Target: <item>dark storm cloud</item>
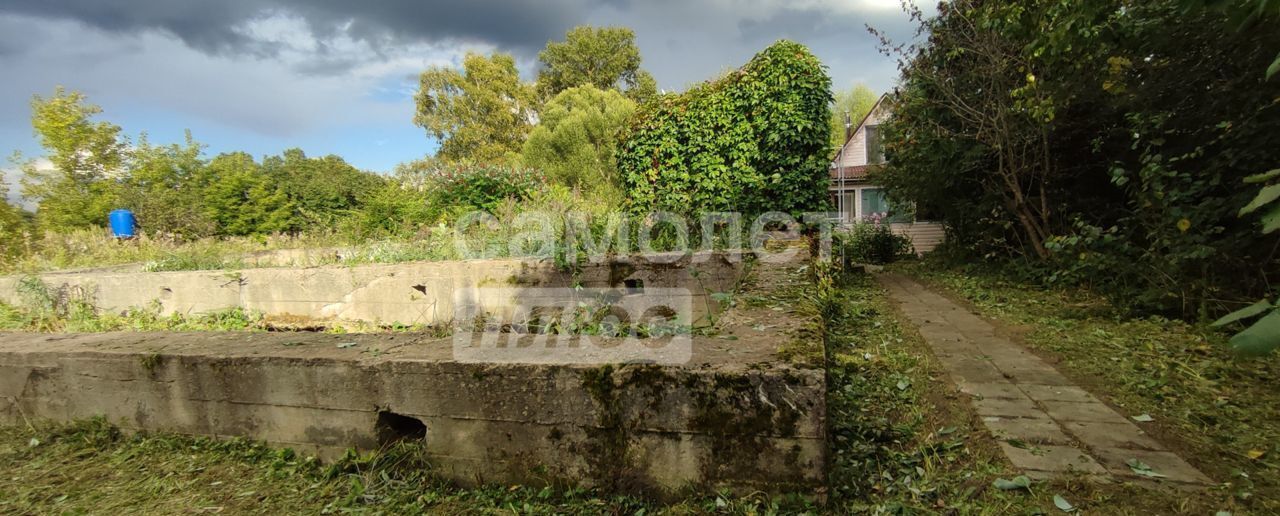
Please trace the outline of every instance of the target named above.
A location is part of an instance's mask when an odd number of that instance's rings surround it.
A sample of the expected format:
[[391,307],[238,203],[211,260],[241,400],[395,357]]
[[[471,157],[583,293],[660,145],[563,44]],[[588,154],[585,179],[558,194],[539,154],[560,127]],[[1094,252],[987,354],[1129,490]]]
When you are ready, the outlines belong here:
[[249,53],[270,56],[279,49],[273,44],[257,40],[242,30],[245,23],[277,14],[298,16],[305,20],[313,35],[322,40],[343,34],[376,46],[408,42],[477,41],[491,43],[523,55],[530,55],[552,38],[560,35],[575,23],[585,3],[580,0],[542,0],[535,2],[515,0],[379,0],[375,1],[323,0],[17,0],[6,4],[0,11],[47,18],[74,20],[108,32],[129,33],[145,30],[161,30],[174,35],[193,48],[210,53]]
[[[70,20],[125,38],[153,30],[174,36],[190,48],[210,55],[253,58],[278,57],[296,41],[274,39],[249,29],[254,22],[288,17],[299,21],[310,36],[305,60],[292,59],[290,64],[298,74],[340,76],[362,62],[381,61],[413,44],[488,45],[516,54],[530,71],[537,52],[550,40],[561,38],[568,28],[582,23],[621,25],[635,28],[646,63],[664,87],[682,87],[740,63],[771,41],[786,37],[806,44],[831,65],[838,82],[853,75],[833,67],[866,68],[872,60],[881,60],[866,29],[868,24],[900,36],[908,32],[901,10],[883,7],[891,0],[468,0],[11,0],[0,7],[0,12],[54,20]],[[41,45],[38,39],[0,36],[0,56],[24,51],[25,46]],[[344,38],[368,44],[360,54],[330,52],[328,44]]]

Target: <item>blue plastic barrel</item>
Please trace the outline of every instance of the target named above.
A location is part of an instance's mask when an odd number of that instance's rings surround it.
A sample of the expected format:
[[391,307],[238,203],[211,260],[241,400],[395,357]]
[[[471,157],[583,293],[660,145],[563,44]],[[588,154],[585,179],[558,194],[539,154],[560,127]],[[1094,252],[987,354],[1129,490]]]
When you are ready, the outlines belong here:
[[123,209],[118,209],[109,213],[109,222],[112,233],[116,238],[135,238],[136,224],[135,216],[131,211]]

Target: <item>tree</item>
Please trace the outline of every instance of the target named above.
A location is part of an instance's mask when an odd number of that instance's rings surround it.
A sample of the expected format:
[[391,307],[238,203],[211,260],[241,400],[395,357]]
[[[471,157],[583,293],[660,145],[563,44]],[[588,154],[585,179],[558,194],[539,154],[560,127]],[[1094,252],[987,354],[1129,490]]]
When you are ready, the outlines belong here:
[[24,253],[26,248],[28,229],[26,220],[21,209],[8,203],[8,186],[0,176],[0,258],[13,259]]
[[471,160],[479,162],[502,161],[518,153],[530,130],[536,113],[536,93],[532,86],[521,82],[512,55],[498,53],[486,56],[470,53],[465,57],[462,70],[443,67],[432,67],[421,74],[419,90],[415,98],[417,109],[414,122],[440,141],[438,157],[451,161]]
[[628,97],[640,103],[656,94],[656,83],[650,74],[640,68],[641,56],[632,30],[624,27],[603,27],[579,26],[568,31],[564,42],[551,42],[538,54],[542,67],[538,76],[538,90],[544,99],[548,99],[569,88],[586,85],[592,85],[599,89],[614,89],[625,92]]
[[906,50],[899,92],[891,98],[894,115],[884,130],[888,163],[876,177],[896,199],[928,206],[945,215],[950,248],[989,260],[1001,258],[1022,261],[1022,270],[1052,282],[1085,285],[1127,309],[1206,319],[1240,300],[1267,296],[1280,278],[1279,236],[1258,234],[1258,221],[1237,218],[1254,191],[1240,186],[1247,176],[1280,166],[1280,151],[1271,142],[1280,127],[1280,81],[1266,81],[1264,72],[1274,61],[1280,30],[1237,30],[1239,24],[1225,13],[1184,7],[1185,0],[1048,2],[989,2],[966,0],[944,3],[936,17],[922,23],[923,45]]
[[196,142],[187,131],[185,144],[151,145],[144,134],[132,151],[127,176],[122,179],[120,204],[133,210],[146,230],[191,238],[197,238],[212,235],[215,230],[213,223],[206,215],[203,205],[203,189],[198,179],[203,175],[205,163],[202,158],[203,146]]
[[46,229],[60,230],[103,225],[117,197],[113,181],[124,174],[124,166],[128,158],[127,143],[120,135],[120,127],[101,121],[96,122],[90,119],[101,112],[100,107],[87,103],[83,94],[58,87],[51,97],[34,96],[31,102],[33,128],[53,168],[41,169],[34,160],[21,163],[23,197],[38,203],[39,224]]
[[543,171],[554,181],[573,187],[597,193],[607,199],[616,199],[620,180],[617,173],[616,155],[621,133],[636,110],[636,103],[614,90],[602,90],[590,85],[565,89],[548,102],[540,116],[540,123],[533,131],[524,146],[522,161],[524,165]]
[[861,82],[849,89],[836,92],[833,107],[831,121],[831,139],[833,148],[840,149],[846,142],[846,116],[854,126],[868,114],[875,104],[879,97],[871,88]]
[[247,235],[280,232],[290,229],[293,224],[295,207],[282,187],[272,178],[263,172],[251,156],[242,152],[220,154],[210,161],[203,175],[204,191],[204,209],[207,216],[216,222],[218,235]]
[[339,156],[331,155],[318,158],[307,157],[303,151],[295,148],[286,150],[279,156],[271,156],[263,159],[262,174],[266,176],[287,195],[296,212],[289,226],[290,230],[300,230],[306,226],[319,224],[330,225],[340,216],[359,207],[362,197],[381,186],[384,180],[374,174],[362,171],[349,164]]

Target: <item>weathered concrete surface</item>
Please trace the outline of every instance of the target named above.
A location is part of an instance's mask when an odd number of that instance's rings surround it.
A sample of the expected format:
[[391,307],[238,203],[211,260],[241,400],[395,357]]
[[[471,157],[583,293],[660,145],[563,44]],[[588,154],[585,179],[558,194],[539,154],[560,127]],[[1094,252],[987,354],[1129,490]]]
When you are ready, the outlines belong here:
[[[698,253],[689,255],[656,255],[649,258],[623,257],[585,266],[577,271],[566,271],[548,260],[502,259],[302,268],[254,268],[235,271],[101,272],[45,273],[39,277],[52,288],[78,288],[99,310],[120,311],[159,304],[161,314],[193,314],[238,307],[272,316],[289,316],[307,319],[360,321],[384,324],[445,324],[453,321],[455,297],[490,287],[572,287],[605,288],[650,287],[687,288],[691,292],[694,322],[704,318],[715,305],[706,301],[709,293],[732,291],[742,274],[744,262],[738,254]],[[22,304],[17,287],[20,277],[0,277],[0,303]]]
[[463,364],[451,360],[452,340],[406,334],[332,335],[301,333],[129,333],[66,335],[0,333],[0,424],[23,424],[27,420],[72,420],[101,416],[124,428],[216,436],[245,436],[332,458],[350,447],[369,449],[379,446],[378,412],[388,411],[420,420],[426,426],[425,449],[439,475],[464,483],[491,482],[542,483],[561,480],[609,489],[667,495],[688,487],[810,491],[824,482],[825,432],[824,378],[821,371],[782,364],[775,357],[779,336],[763,334],[733,340],[695,337],[693,359],[685,366],[620,365],[597,367],[571,365]]
[[1141,481],[1152,479],[1138,473],[1127,463],[1133,459],[1147,465],[1160,481],[1184,487],[1206,486],[1214,482],[1184,460],[1160,445],[1126,417],[1071,381],[1043,360],[1016,343],[997,335],[993,325],[944,297],[899,274],[883,273],[878,276],[905,315],[915,324],[939,361],[962,392],[969,394],[978,413],[1014,466],[1040,478],[1073,471],[1091,475],[1114,476]]

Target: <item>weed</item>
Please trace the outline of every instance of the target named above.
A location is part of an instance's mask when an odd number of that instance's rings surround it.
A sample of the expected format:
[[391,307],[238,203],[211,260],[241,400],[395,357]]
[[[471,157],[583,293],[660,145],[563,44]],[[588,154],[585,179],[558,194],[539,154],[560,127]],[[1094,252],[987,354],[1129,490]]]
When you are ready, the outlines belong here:
[[155,352],[154,352],[141,356],[140,361],[142,367],[150,373],[154,372],[161,362],[162,359],[160,353]]

